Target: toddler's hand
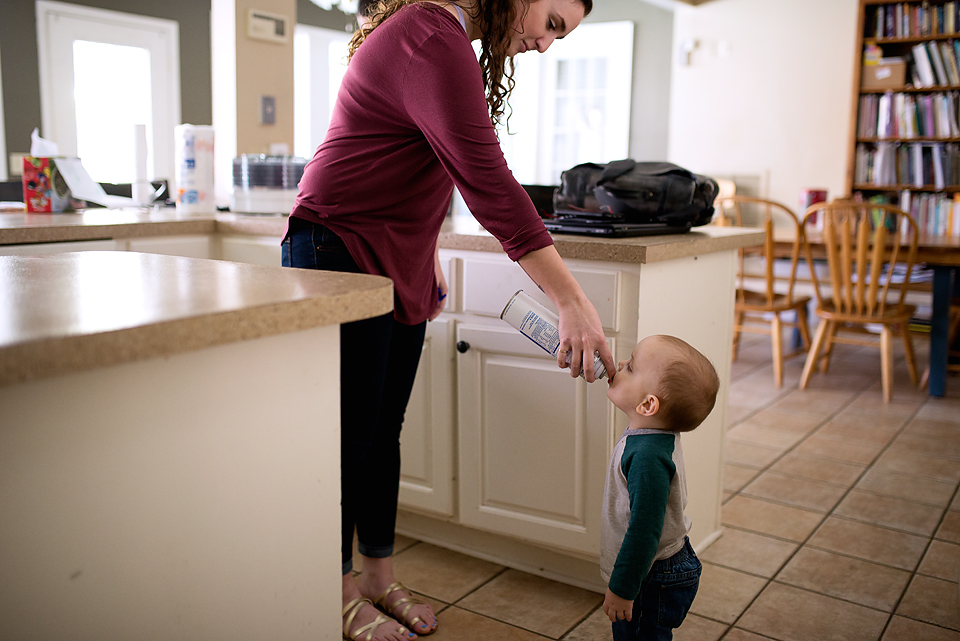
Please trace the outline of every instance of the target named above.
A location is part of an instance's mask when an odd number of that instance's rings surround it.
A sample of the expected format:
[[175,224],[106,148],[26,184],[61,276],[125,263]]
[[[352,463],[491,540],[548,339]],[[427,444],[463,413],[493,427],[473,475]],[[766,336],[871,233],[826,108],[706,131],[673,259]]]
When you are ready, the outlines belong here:
[[612,623],[618,620],[623,620],[632,621],[632,613],[633,601],[627,600],[615,595],[608,587],[603,604],[603,609]]

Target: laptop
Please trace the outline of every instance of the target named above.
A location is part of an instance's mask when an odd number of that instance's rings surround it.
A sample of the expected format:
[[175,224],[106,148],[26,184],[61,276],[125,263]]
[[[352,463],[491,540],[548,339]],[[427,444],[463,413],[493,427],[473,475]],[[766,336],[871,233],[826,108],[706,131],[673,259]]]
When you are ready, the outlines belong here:
[[633,223],[624,221],[619,215],[570,211],[555,211],[553,201],[555,186],[537,185],[522,185],[529,195],[548,230],[553,233],[614,238],[686,233],[691,226],[680,227],[670,226],[663,223]]
[[608,219],[570,214],[558,214],[556,218],[543,220],[546,228],[552,233],[605,237],[630,237],[686,233],[691,229],[690,225],[682,227],[670,226],[663,223],[631,223]]

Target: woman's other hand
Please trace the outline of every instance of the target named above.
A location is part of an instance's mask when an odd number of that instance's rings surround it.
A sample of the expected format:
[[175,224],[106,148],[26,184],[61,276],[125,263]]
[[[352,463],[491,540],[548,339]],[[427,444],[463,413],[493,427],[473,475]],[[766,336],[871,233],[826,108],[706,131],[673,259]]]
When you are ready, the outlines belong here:
[[438,299],[437,307],[429,317],[430,321],[434,320],[441,314],[445,307],[449,289],[440,265],[439,256],[439,244],[435,252],[435,278],[437,283]]

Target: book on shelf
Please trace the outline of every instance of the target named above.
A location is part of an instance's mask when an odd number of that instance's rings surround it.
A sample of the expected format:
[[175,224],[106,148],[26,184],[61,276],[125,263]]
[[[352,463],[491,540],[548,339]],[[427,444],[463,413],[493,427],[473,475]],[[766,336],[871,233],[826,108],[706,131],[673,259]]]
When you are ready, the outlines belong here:
[[954,52],[953,41],[941,41],[939,44],[941,56],[944,62],[949,82],[952,85],[960,85],[960,68],[958,68],[958,64],[956,56]]
[[934,41],[927,41],[925,45],[933,65],[933,69],[938,85],[945,86],[950,84],[938,44]]
[[935,86],[936,82],[932,64],[926,48],[923,43],[919,43],[911,48],[912,56],[917,73],[920,80],[920,87],[930,87]]

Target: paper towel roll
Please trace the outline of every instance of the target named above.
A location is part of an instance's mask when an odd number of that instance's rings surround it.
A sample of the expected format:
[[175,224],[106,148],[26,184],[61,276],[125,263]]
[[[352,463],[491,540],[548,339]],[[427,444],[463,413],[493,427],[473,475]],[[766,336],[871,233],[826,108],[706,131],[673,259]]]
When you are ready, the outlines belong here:
[[176,171],[175,178],[178,189],[176,203],[178,213],[208,213],[216,211],[214,188],[214,131],[213,126],[182,124],[175,127],[175,153]]
[[154,191],[147,175],[147,147],[146,124],[135,124],[133,132],[134,140],[134,179],[131,186],[133,200],[138,204],[149,204],[152,200]]

